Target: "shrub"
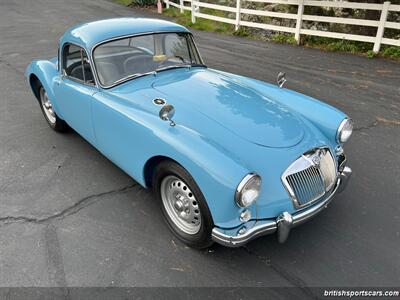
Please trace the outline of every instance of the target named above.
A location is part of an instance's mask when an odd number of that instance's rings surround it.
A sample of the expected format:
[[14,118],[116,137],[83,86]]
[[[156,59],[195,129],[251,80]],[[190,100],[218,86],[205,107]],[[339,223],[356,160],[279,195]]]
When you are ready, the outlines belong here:
[[132,0],[131,3],[131,5],[136,6],[142,7],[155,6],[157,4],[157,0]]
[[238,30],[233,33],[233,35],[237,36],[246,37],[251,37],[251,34],[249,30],[247,29],[249,28],[244,27],[240,27]]
[[296,44],[296,41],[293,35],[287,34],[276,34],[272,36],[272,41],[280,43],[283,43]]
[[372,50],[368,50],[367,53],[367,57],[370,58],[374,58],[376,55]]
[[382,50],[382,55],[386,57],[396,58],[400,58],[400,47],[390,46],[388,47],[384,47]]
[[357,45],[351,42],[344,40],[339,40],[341,41],[334,42],[327,44],[327,49],[333,51],[349,52],[354,53],[358,52],[358,48]]

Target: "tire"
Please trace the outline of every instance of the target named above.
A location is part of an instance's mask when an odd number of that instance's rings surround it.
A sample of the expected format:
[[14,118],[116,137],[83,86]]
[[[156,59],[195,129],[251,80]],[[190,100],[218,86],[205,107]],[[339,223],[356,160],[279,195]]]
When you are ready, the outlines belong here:
[[46,91],[41,84],[39,84],[38,91],[39,104],[46,121],[47,121],[48,125],[54,130],[58,132],[64,132],[68,131],[69,127],[67,123],[63,120],[59,118],[52,108],[52,105],[50,100],[47,95]]
[[172,161],[163,161],[156,167],[153,178],[153,188],[160,205],[165,220],[172,232],[184,243],[190,247],[198,249],[206,248],[212,245],[211,233],[214,226],[211,214],[205,199],[200,189],[191,176],[183,167]]

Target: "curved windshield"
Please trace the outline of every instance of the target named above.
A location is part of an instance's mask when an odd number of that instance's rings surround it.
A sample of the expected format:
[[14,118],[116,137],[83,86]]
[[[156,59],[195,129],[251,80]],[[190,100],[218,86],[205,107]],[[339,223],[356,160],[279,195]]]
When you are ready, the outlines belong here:
[[165,70],[175,68],[197,66],[204,66],[193,41],[191,34],[187,33],[154,33],[115,40],[98,45],[93,52],[93,57],[99,80],[102,86],[109,87],[126,81],[130,79]]

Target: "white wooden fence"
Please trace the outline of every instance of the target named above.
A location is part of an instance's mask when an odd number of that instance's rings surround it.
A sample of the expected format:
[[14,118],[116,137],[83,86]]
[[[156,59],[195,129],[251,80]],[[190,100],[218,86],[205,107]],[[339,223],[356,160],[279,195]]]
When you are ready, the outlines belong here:
[[[335,1],[305,0],[236,0],[236,7],[232,7],[202,2],[199,0],[174,0],[180,3],[173,2],[172,0],[163,0],[168,8],[172,6],[179,8],[182,14],[186,9],[191,11],[192,24],[196,22],[196,17],[208,19],[235,25],[235,29],[238,30],[240,26],[246,26],[281,32],[293,33],[298,44],[300,43],[300,34],[309,35],[374,43],[373,52],[379,52],[381,44],[400,46],[400,40],[385,38],[384,33],[385,28],[388,28],[400,30],[400,22],[391,22],[387,21],[388,11],[400,12],[400,5],[395,5],[388,2],[381,4]],[[304,15],[304,6],[360,9],[380,11],[380,21],[372,20],[312,15]],[[302,28],[302,21],[309,21],[333,23],[378,27],[376,36],[370,36],[355,34],[340,33]],[[298,5],[297,13],[285,13],[241,8],[242,1],[281,4]],[[296,27],[290,27],[245,21],[241,17],[242,14],[271,17],[296,20]],[[236,18],[234,19],[206,14],[201,12],[200,8],[208,8],[221,11],[235,13]]]

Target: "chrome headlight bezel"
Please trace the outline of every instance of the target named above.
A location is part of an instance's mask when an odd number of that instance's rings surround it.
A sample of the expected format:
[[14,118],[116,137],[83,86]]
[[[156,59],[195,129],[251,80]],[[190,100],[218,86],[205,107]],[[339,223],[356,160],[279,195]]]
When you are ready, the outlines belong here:
[[341,144],[346,143],[349,139],[352,133],[353,129],[353,123],[352,119],[348,118],[345,118],[340,124],[337,130],[336,137],[336,141]]
[[[260,194],[262,181],[260,176],[255,173],[250,173],[245,176],[241,181],[238,186],[236,190],[235,197],[235,201],[238,206],[242,208],[248,207],[255,203],[257,200]],[[256,191],[256,193],[251,201],[246,201],[243,196],[244,196],[246,192],[251,190]]]

